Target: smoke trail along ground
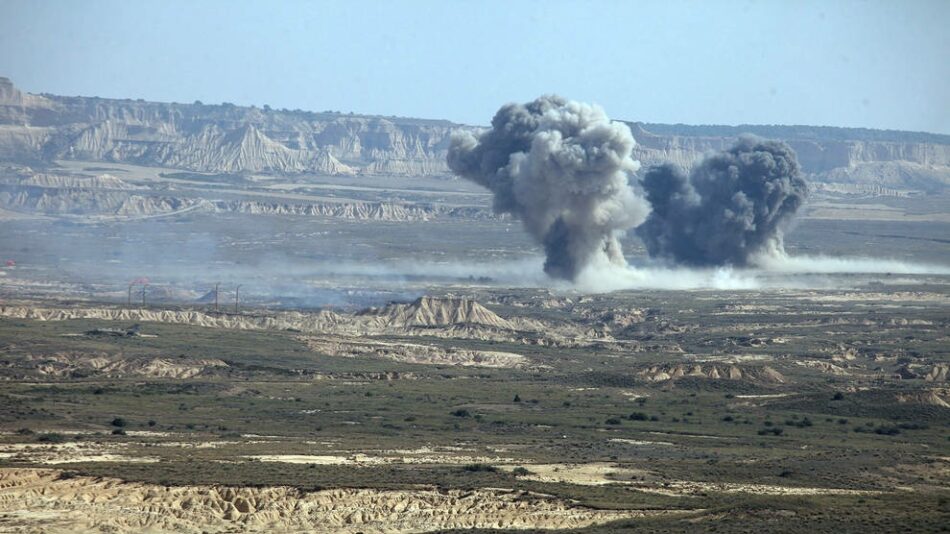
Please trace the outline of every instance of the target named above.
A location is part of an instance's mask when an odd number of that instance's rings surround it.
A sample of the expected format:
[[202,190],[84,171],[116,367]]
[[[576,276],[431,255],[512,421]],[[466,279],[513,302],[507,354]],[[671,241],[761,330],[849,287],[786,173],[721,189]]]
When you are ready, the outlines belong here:
[[795,153],[786,143],[743,136],[730,150],[708,157],[697,165],[688,176],[674,165],[663,165],[651,168],[641,182],[653,210],[645,222],[635,232],[644,242],[650,256],[689,266],[747,266],[758,255],[768,250],[779,254],[783,252],[782,231],[806,198],[808,185],[802,177]]
[[477,135],[462,131],[453,135],[448,154],[448,166],[457,174],[490,189],[494,195],[494,210],[498,213],[507,213],[519,218],[530,235],[544,246],[546,257],[544,269],[549,276],[574,281],[580,272],[596,259],[605,259],[613,265],[626,265],[618,239],[623,232],[641,223],[646,217],[648,207],[643,199],[636,196],[628,184],[627,175],[638,170],[639,164],[630,157],[635,141],[627,126],[610,120],[600,107],[567,100],[557,96],[544,96],[526,104],[509,104],[502,107],[493,118],[491,128]]

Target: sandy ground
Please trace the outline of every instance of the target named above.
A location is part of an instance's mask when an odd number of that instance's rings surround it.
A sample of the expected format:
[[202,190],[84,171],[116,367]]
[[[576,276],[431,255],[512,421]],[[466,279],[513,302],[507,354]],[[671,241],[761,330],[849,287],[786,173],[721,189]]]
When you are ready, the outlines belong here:
[[131,456],[121,452],[127,445],[119,443],[106,445],[93,442],[67,442],[65,443],[12,443],[0,444],[0,459],[5,459],[50,465],[85,462],[104,462],[145,463],[158,462],[159,458],[144,456]]
[[[647,470],[633,468],[607,463],[587,463],[583,464],[537,464],[525,466],[530,473],[520,477],[530,480],[553,483],[562,483],[592,486],[612,484],[630,485],[641,491],[672,496],[688,496],[711,492],[726,493],[747,493],[777,495],[853,495],[881,493],[879,492],[835,488],[797,487],[757,484],[721,483],[690,481],[674,481],[660,480],[655,473]],[[512,471],[514,467],[501,465],[501,469]]]
[[367,453],[305,455],[258,455],[246,457],[260,461],[304,464],[369,466],[391,464],[428,464],[451,465],[486,464],[515,464],[526,463],[523,459],[495,456],[482,456],[465,454],[441,448],[422,447],[418,449],[404,450],[384,450]]

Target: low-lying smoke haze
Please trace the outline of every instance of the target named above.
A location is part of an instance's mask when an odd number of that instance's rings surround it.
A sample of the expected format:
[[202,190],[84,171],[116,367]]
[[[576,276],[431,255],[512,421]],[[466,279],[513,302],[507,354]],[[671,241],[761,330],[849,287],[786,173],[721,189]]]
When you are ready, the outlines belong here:
[[452,138],[447,163],[454,172],[491,190],[494,195],[493,209],[498,213],[512,214],[521,220],[529,234],[545,247],[546,258],[544,269],[551,277],[573,281],[587,265],[600,257],[615,265],[625,265],[618,238],[620,234],[642,222],[649,209],[628,185],[628,173],[638,170],[638,163],[630,157],[635,141],[627,125],[611,121],[600,107],[567,100],[557,96],[544,96],[526,104],[507,104],[496,113],[490,129],[478,135],[461,131]]

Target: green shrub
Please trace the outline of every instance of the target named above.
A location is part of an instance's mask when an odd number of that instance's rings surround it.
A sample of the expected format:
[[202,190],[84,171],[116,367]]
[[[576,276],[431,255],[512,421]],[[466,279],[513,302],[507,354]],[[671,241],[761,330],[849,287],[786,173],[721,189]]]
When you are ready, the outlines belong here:
[[880,426],[874,430],[875,433],[881,435],[896,435],[901,433],[900,427],[892,426]]
[[494,466],[488,464],[476,463],[474,464],[469,464],[464,466],[462,470],[469,472],[497,472],[498,469]]

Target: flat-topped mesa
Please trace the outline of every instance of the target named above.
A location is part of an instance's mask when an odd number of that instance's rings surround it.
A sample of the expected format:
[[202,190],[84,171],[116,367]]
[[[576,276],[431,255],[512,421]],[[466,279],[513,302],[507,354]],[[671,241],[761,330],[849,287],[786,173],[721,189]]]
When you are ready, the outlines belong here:
[[683,378],[695,378],[737,380],[781,384],[786,382],[785,377],[774,369],[768,366],[707,365],[693,364],[664,364],[652,366],[637,373],[641,377],[653,382],[662,382],[676,380]]
[[382,309],[372,309],[364,310],[360,315],[375,315],[383,318],[388,326],[401,327],[443,327],[457,325],[477,325],[509,330],[515,329],[512,324],[472,299],[451,297],[445,298],[424,296],[419,298],[410,304],[391,304]]

